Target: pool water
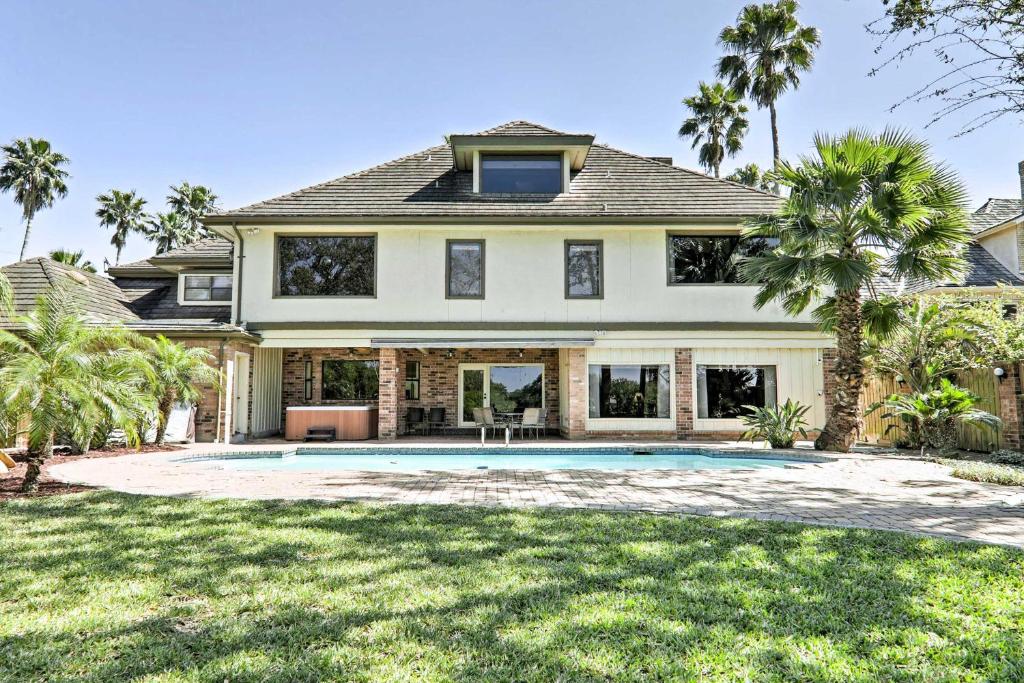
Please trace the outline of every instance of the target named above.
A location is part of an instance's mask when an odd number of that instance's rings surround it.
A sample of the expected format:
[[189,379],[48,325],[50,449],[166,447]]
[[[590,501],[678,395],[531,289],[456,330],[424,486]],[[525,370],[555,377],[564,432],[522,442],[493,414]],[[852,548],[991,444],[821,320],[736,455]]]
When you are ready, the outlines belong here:
[[238,455],[227,457],[204,457],[199,459],[214,462],[226,469],[250,471],[341,471],[345,470],[399,472],[495,469],[522,469],[543,470],[566,469],[637,470],[655,469],[708,470],[781,468],[788,465],[799,464],[801,460],[764,457],[758,454],[718,453],[704,450],[673,448],[646,450],[625,448],[578,449],[378,449],[296,450],[298,452]]

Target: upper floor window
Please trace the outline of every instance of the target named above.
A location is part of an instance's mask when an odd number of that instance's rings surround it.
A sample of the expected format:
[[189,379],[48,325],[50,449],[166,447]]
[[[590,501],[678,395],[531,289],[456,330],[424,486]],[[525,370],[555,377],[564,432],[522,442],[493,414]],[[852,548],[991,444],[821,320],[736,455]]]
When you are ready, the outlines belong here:
[[773,239],[742,239],[739,235],[721,236],[695,236],[680,234],[669,234],[668,239],[668,281],[669,285],[703,283],[732,283],[739,282],[738,266],[743,257],[763,254],[776,246],[777,241]]
[[481,240],[447,240],[446,269],[446,297],[451,298],[475,298],[479,299],[484,297],[485,258],[485,242]]
[[227,274],[194,274],[184,273],[179,276],[179,304],[188,305],[230,305],[232,298],[232,276]]
[[277,292],[278,296],[351,297],[375,297],[376,259],[376,235],[336,235],[332,236],[279,236],[277,244],[278,277]]
[[533,193],[556,194],[562,192],[562,159],[560,155],[511,155],[483,154],[480,160],[480,188],[482,193]]
[[565,245],[565,298],[601,298],[603,294],[603,242],[597,241],[566,240]]

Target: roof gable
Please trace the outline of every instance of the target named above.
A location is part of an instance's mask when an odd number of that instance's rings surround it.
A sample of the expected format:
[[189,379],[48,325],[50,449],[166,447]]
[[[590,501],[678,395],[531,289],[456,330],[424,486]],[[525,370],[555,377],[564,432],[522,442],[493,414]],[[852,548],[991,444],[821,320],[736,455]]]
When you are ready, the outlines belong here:
[[[514,195],[473,193],[471,173],[455,171],[451,148],[446,143],[348,175],[255,204],[209,216],[209,223],[221,223],[241,219],[385,218],[426,219],[463,218],[638,218],[661,219],[739,218],[773,212],[782,200],[768,193],[599,144],[593,144],[585,166],[572,174],[571,191],[555,195]],[[480,133],[487,135],[566,135],[558,131],[524,121],[514,121]]]

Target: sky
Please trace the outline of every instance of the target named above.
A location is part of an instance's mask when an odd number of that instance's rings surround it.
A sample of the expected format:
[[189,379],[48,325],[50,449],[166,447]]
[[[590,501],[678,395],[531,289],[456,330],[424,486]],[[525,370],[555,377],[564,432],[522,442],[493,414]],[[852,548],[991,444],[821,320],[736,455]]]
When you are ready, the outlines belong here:
[[[135,189],[148,200],[148,211],[164,211],[168,186],[185,180],[213,188],[225,209],[243,206],[442,143],[446,133],[479,131],[513,119],[526,119],[564,131],[595,133],[597,141],[644,155],[673,156],[677,165],[698,169],[696,152],[676,135],[685,113],[680,100],[694,93],[700,80],[712,81],[719,29],[733,22],[744,2],[725,0],[451,0],[409,1],[221,0],[214,2],[82,0],[35,2],[0,0],[0,142],[28,136],[45,138],[70,159],[69,195],[35,217],[28,255],[42,255],[55,248],[84,249],[91,261],[115,260],[109,234],[95,219],[96,195],[111,189]],[[784,96],[778,105],[782,154],[790,158],[808,152],[815,131],[840,132],[851,127],[901,126],[932,142],[935,156],[960,172],[975,206],[990,196],[1019,197],[1017,162],[1024,159],[1019,120],[1007,119],[959,139],[955,120],[925,129],[933,105],[911,105],[890,113],[889,107],[941,68],[927,53],[871,78],[867,74],[881,59],[863,25],[882,13],[882,0],[805,0],[800,20],[821,29],[822,41],[812,72],[803,75],[801,88]],[[724,163],[725,170],[750,162],[770,166],[771,146],[767,110],[754,110],[742,153]],[[9,194],[0,196],[0,264],[17,260],[23,232],[20,211]],[[122,263],[151,256],[153,245],[135,235],[122,255]]]

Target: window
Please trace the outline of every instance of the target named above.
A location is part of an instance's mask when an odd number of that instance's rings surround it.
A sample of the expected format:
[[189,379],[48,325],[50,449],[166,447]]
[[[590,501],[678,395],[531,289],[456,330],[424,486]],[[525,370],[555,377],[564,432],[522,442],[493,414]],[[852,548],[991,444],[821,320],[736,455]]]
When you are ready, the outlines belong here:
[[328,401],[335,400],[377,400],[379,388],[378,371],[379,361],[335,360],[323,360],[322,365],[322,400]]
[[481,193],[531,193],[556,194],[562,192],[562,160],[560,155],[499,155],[487,154],[481,156],[480,181]]
[[405,364],[405,385],[404,392],[406,400],[418,400],[420,397],[420,363],[417,361],[407,361]]
[[777,245],[777,239],[742,239],[738,236],[695,236],[671,234],[668,237],[668,281],[669,285],[703,283],[739,283],[738,266],[743,257],[762,255]]
[[697,383],[698,419],[733,419],[751,413],[744,406],[750,405],[755,407],[774,406],[776,402],[776,366],[713,366],[697,365]]
[[278,237],[277,251],[278,265],[278,296],[334,296],[375,297],[376,257],[376,235],[346,235],[341,236],[307,236],[303,237],[283,236]]
[[313,385],[313,362],[308,360],[304,362],[304,372],[303,389],[304,401],[312,401]]
[[565,298],[601,298],[603,294],[603,243],[599,241],[565,241]]
[[589,365],[589,417],[594,418],[669,418],[671,401],[671,378],[669,365]]
[[447,240],[446,269],[446,297],[451,298],[484,298],[485,259],[484,254],[485,248],[483,240]]
[[179,303],[191,305],[230,305],[232,298],[232,276],[225,274],[181,274],[179,282],[179,288],[180,292]]

